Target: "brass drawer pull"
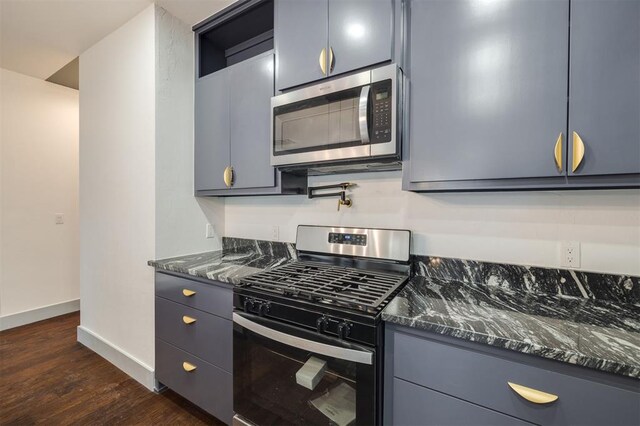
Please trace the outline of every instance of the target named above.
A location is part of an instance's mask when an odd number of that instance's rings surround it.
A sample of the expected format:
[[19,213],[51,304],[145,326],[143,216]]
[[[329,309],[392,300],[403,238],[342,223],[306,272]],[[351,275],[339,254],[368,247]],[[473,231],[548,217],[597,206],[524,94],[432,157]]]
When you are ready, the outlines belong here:
[[554,151],[554,155],[557,169],[558,169],[558,172],[562,172],[562,135],[563,137],[562,131],[559,135],[555,145]]
[[182,292],[184,296],[189,297],[190,297],[196,294],[196,292],[188,289],[183,289]]
[[234,171],[232,166],[227,166],[229,167],[226,167],[223,174],[223,178],[224,182],[227,187],[230,187],[234,185],[235,176],[234,175]]
[[572,172],[576,171],[580,165],[584,157],[585,153],[585,146],[581,138],[578,133],[574,131],[573,134],[573,149],[572,168]]
[[326,64],[326,48],[323,48],[320,53],[319,58],[319,64],[322,72],[325,76],[327,75]]
[[523,398],[528,401],[537,404],[548,404],[553,402],[557,400],[559,396],[540,391],[520,385],[511,382],[507,382],[510,388]]
[[332,47],[331,47],[329,51],[329,72],[332,73],[334,69],[335,64],[334,53]]
[[189,372],[195,371],[197,367],[194,365],[190,363],[185,361],[182,366],[183,366],[184,371]]
[[188,325],[196,322],[196,319],[185,315],[185,316],[182,317],[183,322]]

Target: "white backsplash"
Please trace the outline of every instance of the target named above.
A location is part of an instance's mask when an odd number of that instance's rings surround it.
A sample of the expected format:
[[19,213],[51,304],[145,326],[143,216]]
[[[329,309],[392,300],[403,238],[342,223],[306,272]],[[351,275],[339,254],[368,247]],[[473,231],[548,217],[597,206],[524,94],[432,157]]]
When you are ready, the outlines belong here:
[[306,195],[294,196],[246,197],[229,198],[225,200],[225,236],[271,240],[273,226],[278,226],[280,240],[294,242],[297,224],[335,225],[410,229],[413,233],[413,252],[419,254],[554,267],[560,267],[560,247],[562,241],[577,241],[581,243],[581,270],[640,275],[640,190],[497,192],[422,194],[401,191],[401,172],[386,172],[313,177],[309,179],[310,186],[350,181],[359,185],[348,192],[355,205],[337,211],[337,198],[308,199]]

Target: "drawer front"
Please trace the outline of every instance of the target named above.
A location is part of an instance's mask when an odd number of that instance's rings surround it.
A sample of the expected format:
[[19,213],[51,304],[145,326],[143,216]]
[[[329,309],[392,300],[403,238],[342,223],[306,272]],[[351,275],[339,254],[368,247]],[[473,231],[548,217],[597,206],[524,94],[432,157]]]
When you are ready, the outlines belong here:
[[[233,383],[231,374],[169,344],[156,338],[156,379],[160,382],[224,422],[231,424],[233,413],[233,394],[232,389]],[[189,372],[185,371],[183,363],[189,363],[197,368]]]
[[232,373],[232,345],[233,325],[231,321],[220,317],[197,310],[156,296],[155,315],[156,337],[190,353],[227,371]]
[[155,282],[156,286],[156,295],[200,310],[226,318],[231,320],[232,310],[232,289],[198,282],[183,278],[156,272]]
[[[547,425],[572,424],[591,425],[637,424],[640,411],[640,393],[635,392],[516,362],[483,353],[401,333],[395,333],[394,358],[394,372],[395,376],[473,403],[532,422]],[[557,401],[543,405],[530,402],[517,394],[506,383],[510,382],[559,396]]]
[[465,401],[395,378],[393,384],[393,426],[413,426],[418,425],[431,426],[455,426],[472,424],[476,426],[488,425],[493,426],[524,425],[531,425],[529,423]]

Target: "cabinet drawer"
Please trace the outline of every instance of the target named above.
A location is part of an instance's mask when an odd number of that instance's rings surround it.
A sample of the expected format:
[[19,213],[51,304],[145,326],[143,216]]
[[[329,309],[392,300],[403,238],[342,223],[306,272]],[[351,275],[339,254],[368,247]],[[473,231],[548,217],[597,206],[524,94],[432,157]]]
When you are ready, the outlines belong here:
[[[535,423],[548,425],[561,424],[609,424],[637,424],[640,411],[640,393],[528,365],[479,352],[402,333],[395,333],[394,358],[394,372],[395,376],[473,403]],[[528,401],[517,394],[508,386],[508,381],[558,396],[558,400],[548,404],[536,404]]]
[[[156,379],[187,399],[226,423],[231,424],[233,409],[232,375],[231,374],[169,344],[156,338]],[[185,371],[183,363],[188,363],[196,367],[192,372]]]
[[165,341],[229,372],[232,372],[232,336],[233,326],[231,321],[223,318],[188,307],[156,296],[155,311],[156,337]]
[[232,289],[225,288],[212,284],[210,285],[187,279],[161,273],[156,273],[155,281],[156,289],[156,295],[188,306],[194,308],[226,318],[230,320],[232,312]]
[[406,426],[422,425],[426,426],[435,425],[439,426],[472,424],[477,426],[488,425],[494,426],[511,425],[527,425],[531,424],[486,408],[478,406],[444,394],[395,378],[393,384],[394,388],[393,415],[393,425],[399,426],[408,425]]

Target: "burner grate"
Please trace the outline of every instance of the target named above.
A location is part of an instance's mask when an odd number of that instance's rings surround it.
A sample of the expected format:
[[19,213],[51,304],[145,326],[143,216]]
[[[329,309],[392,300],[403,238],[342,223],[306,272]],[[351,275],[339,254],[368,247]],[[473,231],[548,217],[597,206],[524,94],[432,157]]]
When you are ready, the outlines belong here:
[[266,290],[289,296],[307,299],[324,303],[335,304],[368,312],[377,312],[383,308],[397,289],[407,280],[407,276],[396,274],[330,265],[318,262],[306,261],[297,261],[263,272],[246,277],[241,280],[242,285]]

